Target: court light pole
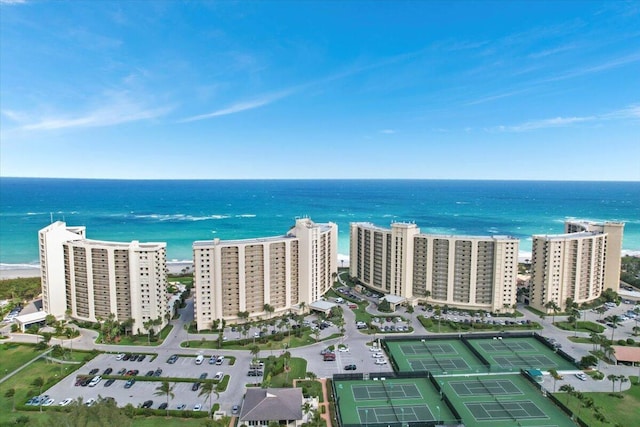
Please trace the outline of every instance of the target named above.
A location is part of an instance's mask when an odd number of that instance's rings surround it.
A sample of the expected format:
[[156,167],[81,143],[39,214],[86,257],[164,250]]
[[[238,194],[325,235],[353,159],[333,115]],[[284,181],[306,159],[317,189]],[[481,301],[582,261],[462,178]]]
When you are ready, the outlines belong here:
[[368,421],[368,409],[365,408],[365,427],[367,427]]
[[436,419],[437,424],[440,424],[440,406],[438,405],[437,404],[436,408],[438,412],[437,421]]

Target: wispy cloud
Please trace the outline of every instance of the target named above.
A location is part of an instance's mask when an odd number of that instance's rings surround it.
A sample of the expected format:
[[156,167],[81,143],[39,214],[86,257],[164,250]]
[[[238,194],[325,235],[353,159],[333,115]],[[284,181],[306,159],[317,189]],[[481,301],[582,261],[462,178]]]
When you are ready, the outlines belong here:
[[236,103],[224,108],[216,110],[212,112],[186,118],[179,121],[181,123],[198,121],[243,112],[266,106],[281,99],[290,95],[296,91],[293,89],[286,90],[256,98],[252,100],[240,102]]
[[82,112],[48,114],[38,117],[22,112],[18,112],[11,110],[3,110],[2,114],[8,118],[20,124],[17,130],[30,131],[42,131],[77,128],[100,127],[110,126],[124,123],[152,119],[164,115],[170,111],[172,107],[150,107],[138,101],[134,101],[131,96],[125,93],[110,94],[102,106]]
[[12,5],[19,4],[24,4],[28,1],[26,0],[0,0],[0,4]]
[[598,115],[565,117],[558,117],[546,119],[529,121],[514,125],[507,126],[503,125],[494,127],[486,130],[501,132],[523,132],[549,128],[566,127],[581,123],[614,120],[640,119],[640,105],[632,105],[622,109]]
[[611,59],[605,62],[598,64],[575,69],[565,73],[542,80],[546,82],[558,81],[578,77],[585,75],[596,73],[623,66],[640,61],[640,51],[631,54],[616,58]]
[[379,131],[381,132],[379,133],[386,134],[394,134],[397,132],[393,129],[384,129]]

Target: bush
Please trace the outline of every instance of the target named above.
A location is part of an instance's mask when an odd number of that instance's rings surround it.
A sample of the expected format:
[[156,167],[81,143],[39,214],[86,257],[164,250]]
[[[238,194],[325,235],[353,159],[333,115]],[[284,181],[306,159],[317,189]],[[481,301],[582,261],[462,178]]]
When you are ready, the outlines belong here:
[[617,344],[621,346],[625,346],[627,343],[627,341],[623,339],[619,339],[617,342]]
[[633,346],[634,344],[635,346],[635,340],[631,338],[628,338],[626,341],[627,345]]

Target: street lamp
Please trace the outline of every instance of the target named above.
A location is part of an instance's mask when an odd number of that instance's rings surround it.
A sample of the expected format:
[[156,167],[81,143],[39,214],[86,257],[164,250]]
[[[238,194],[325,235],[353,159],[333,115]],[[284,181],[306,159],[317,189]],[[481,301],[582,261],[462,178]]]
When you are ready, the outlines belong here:
[[367,426],[368,420],[368,409],[365,409],[365,427]]
[[436,408],[438,412],[438,414],[436,422],[439,424],[440,422],[440,408],[438,404],[436,407]]

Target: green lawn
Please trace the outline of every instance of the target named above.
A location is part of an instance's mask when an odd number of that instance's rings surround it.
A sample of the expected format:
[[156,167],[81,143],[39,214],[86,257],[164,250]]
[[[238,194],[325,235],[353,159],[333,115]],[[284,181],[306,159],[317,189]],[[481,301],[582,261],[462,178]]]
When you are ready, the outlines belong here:
[[[306,329],[299,338],[292,333],[290,337],[286,335],[281,341],[274,341],[260,342],[260,339],[256,339],[255,343],[261,350],[270,351],[280,351],[284,349],[286,344],[286,348],[292,348],[304,346],[315,343],[315,336],[311,330]],[[181,347],[212,349],[218,349],[218,340],[189,340],[191,341],[181,343]],[[247,350],[255,344],[251,341],[244,346],[233,341],[223,342],[223,349],[243,350]],[[320,341],[332,339],[342,335],[337,333],[322,339]]]
[[417,318],[428,332],[445,333],[469,332],[496,331],[511,331],[534,330],[543,329],[537,322],[532,322],[531,324],[517,325],[510,325],[476,324],[469,324],[444,320],[439,321],[431,318],[426,318],[422,315],[418,315]]
[[[306,377],[307,360],[300,358],[291,358],[289,364],[290,367],[289,372],[283,372],[277,375],[271,377],[271,387],[290,387],[294,379],[300,379]],[[265,376],[268,375],[268,370],[269,366],[265,362]]]
[[7,342],[7,343],[0,345],[0,360],[2,360],[2,368],[0,372],[0,376],[4,377],[8,373],[14,370],[44,352],[44,350],[36,350],[34,345],[26,345]]
[[[169,334],[174,326],[168,323],[159,333],[159,337],[154,341],[149,342],[149,337],[146,335],[129,335],[121,336],[119,341],[111,343],[109,344],[118,345],[140,345],[159,346]],[[101,342],[101,336],[98,336],[96,342]]]
[[605,329],[605,327],[597,323],[592,322],[588,321],[578,321],[576,330],[576,323],[571,323],[564,321],[560,322],[555,322],[553,325],[561,329],[570,331],[587,332],[591,332],[602,333]]
[[319,381],[311,380],[305,380],[301,381],[297,381],[296,386],[303,389],[303,395],[306,397],[318,397],[320,403],[324,402],[324,399],[322,391],[322,385]]
[[[632,377],[635,383],[629,390],[622,393],[623,398],[619,398],[614,396],[609,393],[584,393],[584,396],[593,399],[593,407],[598,408],[600,413],[604,415],[607,423],[596,419],[596,413],[593,408],[587,408],[577,397],[568,395],[567,393],[558,393],[554,395],[565,404],[590,427],[619,426],[628,426],[637,425],[640,412],[640,386],[637,382],[637,377]],[[616,389],[617,391],[620,383],[616,383]]]

